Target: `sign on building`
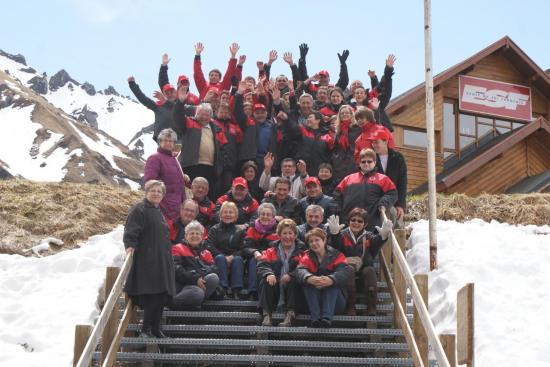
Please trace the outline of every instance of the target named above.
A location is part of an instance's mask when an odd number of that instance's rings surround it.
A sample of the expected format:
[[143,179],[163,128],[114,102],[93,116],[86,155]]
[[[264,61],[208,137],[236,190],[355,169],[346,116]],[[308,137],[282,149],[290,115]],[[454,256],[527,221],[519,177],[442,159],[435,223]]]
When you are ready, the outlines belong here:
[[459,109],[466,112],[478,113],[500,117],[507,119],[527,121],[532,121],[531,90],[529,87],[519,85],[461,75],[459,77]]

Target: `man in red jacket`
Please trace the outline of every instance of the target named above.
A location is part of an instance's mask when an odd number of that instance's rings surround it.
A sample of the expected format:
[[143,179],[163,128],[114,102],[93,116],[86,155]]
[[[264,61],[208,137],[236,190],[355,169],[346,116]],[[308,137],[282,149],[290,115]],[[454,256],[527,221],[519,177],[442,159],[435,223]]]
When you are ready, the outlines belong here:
[[193,75],[196,86],[199,92],[199,99],[202,101],[208,91],[212,87],[217,87],[220,91],[225,90],[229,90],[231,86],[231,77],[236,73],[237,63],[236,55],[240,47],[237,43],[233,43],[230,47],[231,58],[230,58],[226,72],[223,78],[221,72],[217,69],[211,70],[208,75],[209,81],[206,82],[202,69],[201,54],[204,49],[204,45],[200,42],[195,45],[194,73]]

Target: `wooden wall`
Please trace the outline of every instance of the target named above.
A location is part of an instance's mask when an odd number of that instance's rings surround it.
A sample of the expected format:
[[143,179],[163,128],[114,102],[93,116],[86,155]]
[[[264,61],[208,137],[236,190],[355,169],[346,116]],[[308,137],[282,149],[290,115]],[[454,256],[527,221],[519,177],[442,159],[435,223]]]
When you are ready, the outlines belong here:
[[530,177],[541,173],[550,168],[550,135],[542,131],[538,131],[538,132],[526,140],[527,148],[527,172]]
[[[407,165],[408,179],[407,192],[426,182],[427,178],[427,152],[421,149],[403,148],[397,148],[398,151],[403,154]],[[437,173],[441,172],[443,166],[442,163],[442,155],[436,153],[436,167]]]

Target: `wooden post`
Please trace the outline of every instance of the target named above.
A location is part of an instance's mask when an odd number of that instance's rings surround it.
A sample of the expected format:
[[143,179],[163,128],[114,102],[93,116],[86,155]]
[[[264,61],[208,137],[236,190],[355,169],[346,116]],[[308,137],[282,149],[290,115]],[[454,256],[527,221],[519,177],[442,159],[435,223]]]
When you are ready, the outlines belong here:
[[[382,248],[382,254],[383,252],[385,258],[388,262],[387,267],[388,265],[388,269],[391,273],[391,266],[392,250],[392,246],[391,239],[389,236],[387,240],[384,244]],[[383,279],[384,281],[388,282],[388,280],[385,275],[382,271],[382,256],[379,256],[379,260],[380,264],[379,271],[380,279]]]
[[439,336],[440,340],[446,355],[449,363],[451,367],[455,367],[457,366],[456,361],[456,339],[455,335],[449,334],[443,334]]
[[[407,313],[406,290],[406,282],[404,277],[403,272],[400,268],[397,262],[394,261],[394,272],[395,286],[399,301],[405,311],[405,315]],[[406,230],[402,229],[398,229],[394,231],[400,248],[401,253],[405,254],[406,238]],[[398,325],[397,321],[398,319],[398,313],[396,308],[394,306],[394,325]]]
[[[423,326],[417,309],[417,305],[414,303],[413,320],[413,333],[423,362],[425,366],[429,366],[428,356],[429,348],[428,339],[427,334]],[[415,280],[420,292],[425,305],[428,307],[428,274],[418,274],[414,276]]]
[[73,366],[76,366],[81,356],[87,342],[89,338],[92,333],[93,327],[90,325],[76,325],[75,330],[75,340],[74,345],[73,362]]
[[457,294],[457,358],[459,364],[465,364],[469,367],[474,367],[474,342],[475,338],[474,327],[475,316],[474,301],[474,283],[467,283]]
[[[101,361],[101,365],[104,362],[113,339],[116,332],[117,326],[117,322],[119,318],[119,313],[118,300],[116,300],[115,306],[109,317],[102,335]],[[109,267],[106,269],[105,290],[105,298],[106,300],[111,291],[115,283],[121,269],[117,267]]]

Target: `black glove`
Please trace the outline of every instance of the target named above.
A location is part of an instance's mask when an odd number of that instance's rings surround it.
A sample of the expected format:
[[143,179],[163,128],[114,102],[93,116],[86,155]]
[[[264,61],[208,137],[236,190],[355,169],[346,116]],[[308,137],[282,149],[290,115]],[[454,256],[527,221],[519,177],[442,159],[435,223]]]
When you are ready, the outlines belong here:
[[305,59],[309,49],[308,45],[305,43],[301,43],[303,44],[299,45],[300,53],[300,59]]
[[337,54],[341,64],[345,64],[347,59],[349,55],[349,50],[344,50],[341,55],[339,53]]
[[239,83],[239,81],[236,75],[233,75],[231,78],[231,85],[237,87]]

